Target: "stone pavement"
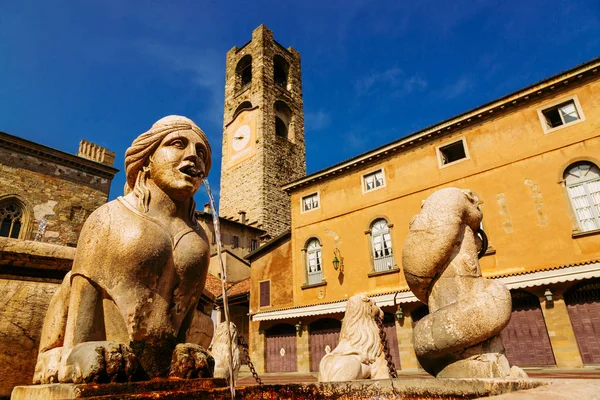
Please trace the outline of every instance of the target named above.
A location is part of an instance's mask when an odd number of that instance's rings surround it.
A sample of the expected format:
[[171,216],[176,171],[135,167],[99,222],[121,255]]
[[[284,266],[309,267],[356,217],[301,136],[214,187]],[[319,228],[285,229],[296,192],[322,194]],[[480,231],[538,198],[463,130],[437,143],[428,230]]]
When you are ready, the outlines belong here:
[[[596,368],[566,369],[547,368],[533,369],[525,369],[530,378],[552,379],[554,378],[569,379],[600,379],[600,367]],[[262,381],[266,384],[308,383],[312,383],[317,382],[317,373],[302,373],[295,372],[291,373],[269,373],[259,374]],[[241,370],[236,384],[242,386],[255,385],[256,383],[252,376],[248,371]],[[398,379],[421,378],[434,379],[423,371],[414,371],[407,372],[399,371]]]

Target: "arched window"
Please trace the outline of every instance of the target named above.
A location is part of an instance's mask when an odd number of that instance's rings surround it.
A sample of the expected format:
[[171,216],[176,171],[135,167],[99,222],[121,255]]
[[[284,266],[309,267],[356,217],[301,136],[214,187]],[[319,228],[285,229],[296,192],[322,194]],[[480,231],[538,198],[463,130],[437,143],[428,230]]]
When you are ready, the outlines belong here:
[[275,121],[276,135],[280,137],[288,138],[289,125],[291,121],[292,117],[292,112],[288,105],[282,101],[277,101],[275,104]]
[[239,61],[236,67],[236,81],[238,90],[242,88],[251,83],[252,79],[252,59],[251,55],[246,55]]
[[287,89],[289,65],[283,57],[279,55],[275,55],[274,60],[274,83],[279,86]]
[[322,282],[323,278],[322,271],[322,256],[321,245],[317,239],[312,239],[307,243],[306,250],[306,257],[307,277],[308,285],[315,284]]
[[371,226],[371,238],[375,272],[391,270],[395,267],[393,256],[390,229],[386,220],[384,219],[377,219]]
[[566,170],[564,174],[564,181],[581,231],[587,231],[600,229],[600,170],[595,164],[588,162],[581,162],[570,165]]
[[23,229],[24,221],[24,212],[22,204],[14,198],[10,198],[0,202],[0,237],[19,238],[20,233],[25,230]]

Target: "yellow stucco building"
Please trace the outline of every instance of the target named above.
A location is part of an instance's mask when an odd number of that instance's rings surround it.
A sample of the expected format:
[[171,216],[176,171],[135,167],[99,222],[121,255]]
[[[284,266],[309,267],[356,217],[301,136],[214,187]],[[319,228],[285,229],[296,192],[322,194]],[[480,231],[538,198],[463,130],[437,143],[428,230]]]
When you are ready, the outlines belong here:
[[513,317],[501,335],[509,360],[524,367],[543,366],[574,368],[600,364],[600,169],[600,59],[596,59],[381,147],[284,185],[291,201],[291,229],[247,256],[251,263],[250,334],[251,356],[259,371],[316,371],[320,357],[336,345],[347,298],[359,292],[369,294],[386,313],[384,324],[397,370],[413,370],[419,367],[412,348],[412,323],[428,313],[426,308],[410,293],[402,272],[402,248],[411,218],[419,212],[422,201],[444,186],[471,189],[483,203],[483,228],[489,240],[489,249],[480,260],[483,276],[504,281],[513,294]]

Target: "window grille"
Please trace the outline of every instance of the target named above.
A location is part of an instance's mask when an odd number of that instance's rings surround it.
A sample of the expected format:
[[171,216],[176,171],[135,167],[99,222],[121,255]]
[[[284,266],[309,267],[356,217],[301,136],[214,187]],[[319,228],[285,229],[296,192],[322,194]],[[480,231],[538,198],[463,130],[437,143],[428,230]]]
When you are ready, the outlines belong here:
[[319,283],[323,281],[322,272],[322,254],[321,247],[319,243],[316,239],[312,239],[308,244],[306,251],[307,279],[309,285]]
[[600,171],[597,166],[591,163],[583,162],[569,167],[565,173],[565,181],[568,193],[581,231],[588,231],[600,229]]
[[387,221],[383,219],[379,219],[372,224],[371,229],[372,248],[374,260],[374,270],[377,272],[390,270],[395,267],[393,256],[390,230]]

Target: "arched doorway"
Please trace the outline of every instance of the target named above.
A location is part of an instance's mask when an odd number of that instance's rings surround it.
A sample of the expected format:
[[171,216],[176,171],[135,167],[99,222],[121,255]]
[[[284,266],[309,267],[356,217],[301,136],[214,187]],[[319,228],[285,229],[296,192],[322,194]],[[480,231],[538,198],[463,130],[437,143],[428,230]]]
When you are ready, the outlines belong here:
[[[410,312],[412,323],[413,332],[417,322],[429,314],[429,312],[428,305],[424,304],[418,305],[415,309]],[[423,369],[417,357],[417,362],[418,368],[422,370]]]
[[556,364],[540,304],[538,298],[534,295],[525,291],[517,290],[511,291],[512,299],[512,311],[510,321],[506,328],[500,333],[501,338],[506,351],[506,355],[511,365],[524,366],[547,366]]
[[583,282],[573,287],[566,292],[564,297],[565,301],[581,355],[584,364],[600,364],[600,279]]
[[341,323],[339,320],[331,318],[323,318],[314,322],[309,325],[309,343],[310,351],[311,371],[315,372],[319,372],[319,364],[323,356],[332,350],[337,346],[341,329]]
[[293,372],[297,371],[296,331],[294,326],[289,324],[278,324],[266,330],[265,335],[265,368],[266,372]]
[[396,331],[396,327],[394,314],[388,313],[384,313],[383,325],[386,337],[387,344],[391,354],[394,365],[397,370],[400,370],[401,368],[399,353],[399,349]]
[[418,306],[410,313],[413,328],[419,320],[423,318],[430,313],[429,312],[428,305],[424,304]]

